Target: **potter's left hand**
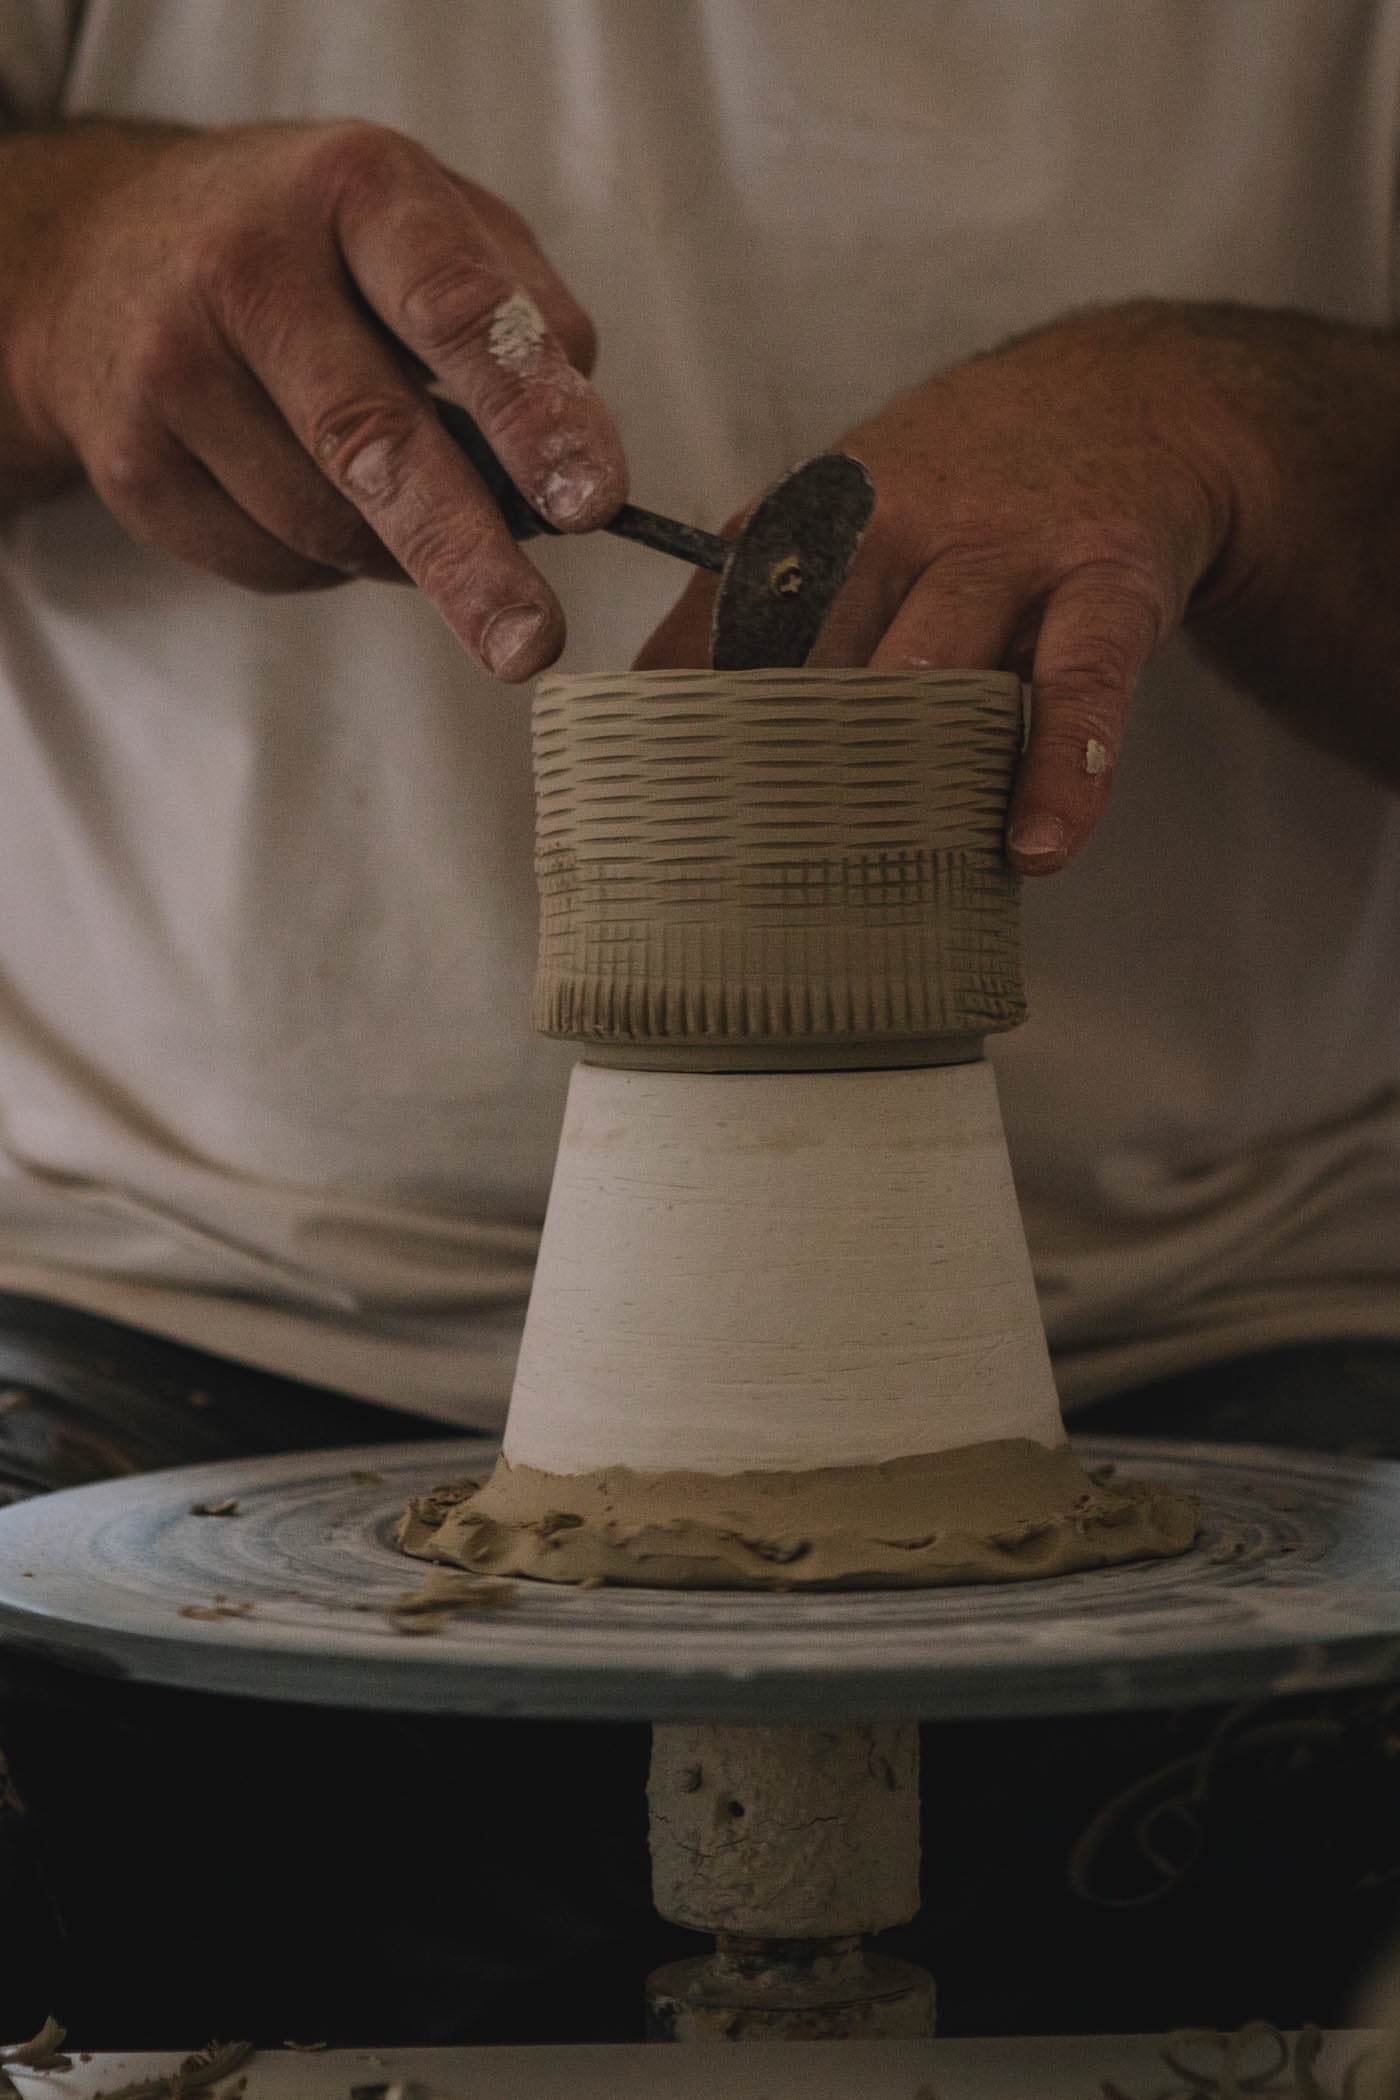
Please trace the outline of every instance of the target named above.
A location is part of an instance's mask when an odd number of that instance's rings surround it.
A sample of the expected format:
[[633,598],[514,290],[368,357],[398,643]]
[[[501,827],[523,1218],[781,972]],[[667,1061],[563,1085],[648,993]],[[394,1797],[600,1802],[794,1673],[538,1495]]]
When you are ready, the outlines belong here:
[[[958,366],[903,395],[838,442],[870,467],[878,493],[874,519],[851,576],[811,660],[814,665],[1014,670],[1034,683],[1032,729],[1009,815],[1008,854],[1025,874],[1055,872],[1081,848],[1104,807],[1134,686],[1146,663],[1187,617],[1226,667],[1313,737],[1400,781],[1394,670],[1385,711],[1361,696],[1376,665],[1396,662],[1397,592],[1373,590],[1376,602],[1355,606],[1358,549],[1383,508],[1393,542],[1400,505],[1383,499],[1375,463],[1379,432],[1400,442],[1400,357],[1386,332],[1249,309],[1138,303],[1075,315]],[[705,664],[714,580],[698,577],[644,648],[641,668]],[[1346,658],[1339,680],[1335,653],[1323,703],[1306,667],[1326,645]],[[1358,695],[1347,704],[1347,663]]]

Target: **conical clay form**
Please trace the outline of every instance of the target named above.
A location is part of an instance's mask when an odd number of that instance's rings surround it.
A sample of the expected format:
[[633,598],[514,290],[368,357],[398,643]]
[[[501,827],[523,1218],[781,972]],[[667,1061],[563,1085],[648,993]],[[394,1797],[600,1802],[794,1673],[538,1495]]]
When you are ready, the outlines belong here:
[[922,1070],[704,1075],[575,1069],[501,1463],[483,1489],[424,1498],[404,1529],[408,1550],[493,1572],[667,1586],[892,1586],[1028,1577],[1186,1548],[1195,1534],[1194,1512],[1166,1490],[1090,1481],[1066,1446],[989,1067],[983,1060]]
[[1086,1477],[1065,1441],[983,1035],[1022,1018],[1017,889],[1000,841],[1021,732],[1021,687],[1007,675],[787,672],[545,680],[536,699],[536,772],[543,923],[536,1024],[587,1046],[574,1075],[501,1458],[489,1483],[444,1489],[413,1504],[399,1534],[409,1552],[478,1569],[570,1582],[784,1588],[922,1585],[1035,1576],[1186,1549],[1197,1529],[1194,1506],[1163,1488]]

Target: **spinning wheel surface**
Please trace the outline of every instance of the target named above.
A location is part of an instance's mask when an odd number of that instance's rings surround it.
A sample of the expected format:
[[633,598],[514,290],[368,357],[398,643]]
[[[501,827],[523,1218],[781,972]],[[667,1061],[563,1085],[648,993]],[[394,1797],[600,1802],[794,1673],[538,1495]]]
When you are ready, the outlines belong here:
[[[938,1590],[797,1594],[576,1589],[516,1581],[503,1608],[465,1612],[425,1638],[407,1639],[389,1609],[429,1573],[393,1548],[393,1526],[406,1498],[448,1478],[489,1470],[496,1446],[475,1440],[275,1457],[182,1469],[65,1492],[0,1511],[0,1644],[94,1672],[235,1695],[353,1708],[635,1719],[827,1722],[1088,1712],[1357,1685],[1400,1678],[1400,1465],[1260,1448],[1121,1439],[1078,1440],[1080,1456],[1196,1493],[1205,1519],[1196,1548],[1181,1558],[1023,1583]],[[190,1505],[232,1498],[234,1516],[193,1516]]]

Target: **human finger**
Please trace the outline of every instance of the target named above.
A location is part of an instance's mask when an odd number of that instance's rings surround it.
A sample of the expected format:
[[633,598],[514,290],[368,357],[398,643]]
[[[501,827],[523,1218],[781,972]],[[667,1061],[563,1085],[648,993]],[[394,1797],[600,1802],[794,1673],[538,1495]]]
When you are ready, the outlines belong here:
[[720,578],[712,573],[697,570],[679,597],[648,638],[634,660],[634,668],[643,671],[708,668],[712,659],[711,627]]
[[354,311],[336,283],[311,280],[287,295],[297,318],[293,333],[265,296],[231,313],[235,342],[290,428],[331,484],[357,509],[400,565],[424,591],[468,648],[498,677],[513,683],[534,676],[552,662],[563,642],[563,620],[555,595],[516,545],[483,484],[390,352]]
[[319,471],[251,372],[225,355],[190,360],[185,372],[163,392],[165,424],[245,513],[288,548],[315,563],[349,575],[399,578],[404,573],[360,512]]
[[831,608],[806,661],[814,669],[854,668],[869,665],[899,601],[897,591],[879,560],[869,558],[863,549]]
[[1002,571],[988,568],[978,575],[940,564],[925,571],[902,602],[870,659],[874,667],[936,670],[995,669],[1003,663],[1027,595]]
[[540,306],[551,332],[564,349],[571,364],[587,378],[598,360],[598,337],[595,323],[541,250],[527,221],[504,199],[448,167],[446,171],[455,186],[467,197],[513,276],[523,285]]
[[1047,599],[1035,651],[1030,736],[1019,770],[1008,819],[1007,848],[1012,863],[1025,874],[1055,873],[1079,851],[1103,812],[1127,714],[1138,679],[1162,636],[1162,615],[1151,588],[1140,578],[1104,563],[1077,572]]
[[385,326],[428,368],[449,395],[473,416],[523,495],[561,530],[587,530],[603,525],[626,496],[627,478],[623,449],[610,415],[551,327],[540,304],[487,228],[471,196],[420,148],[390,132],[349,143],[337,201],[335,228],[342,255],[356,285]]
[[315,562],[288,547],[245,513],[208,472],[169,432],[153,424],[143,429],[125,431],[109,449],[93,448],[84,459],[93,489],[131,536],[226,580],[257,592],[277,593],[329,587],[347,581],[344,570]]

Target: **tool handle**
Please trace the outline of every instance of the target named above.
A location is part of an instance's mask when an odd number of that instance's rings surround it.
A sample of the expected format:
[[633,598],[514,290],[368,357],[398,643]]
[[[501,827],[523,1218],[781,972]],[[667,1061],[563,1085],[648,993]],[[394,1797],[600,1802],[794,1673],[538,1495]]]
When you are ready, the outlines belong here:
[[623,504],[604,529],[618,536],[638,541],[656,551],[667,554],[718,574],[723,572],[735,543],[708,531],[631,504]]
[[[443,428],[464,453],[495,502],[513,538],[519,541],[538,535],[560,536],[558,531],[521,494],[471,416],[457,404],[434,395],[432,405]],[[733,544],[698,527],[625,503],[603,529],[717,573],[724,569]]]
[[558,530],[533,508],[516,487],[472,417],[457,404],[438,396],[432,396],[432,404],[441,426],[463,452],[495,502],[513,538],[518,541],[542,534],[559,537]]

